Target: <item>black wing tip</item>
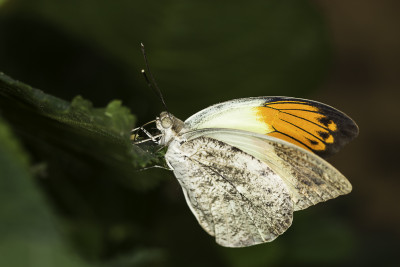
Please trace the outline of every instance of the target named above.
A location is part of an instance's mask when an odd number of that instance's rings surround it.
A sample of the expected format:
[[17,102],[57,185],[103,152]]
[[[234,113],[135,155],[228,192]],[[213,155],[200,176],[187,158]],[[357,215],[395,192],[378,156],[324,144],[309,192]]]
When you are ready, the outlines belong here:
[[359,135],[359,128],[353,119],[343,112],[333,107],[320,102],[315,101],[306,99],[292,97],[278,96],[276,97],[267,97],[265,103],[265,104],[273,102],[284,101],[297,102],[307,104],[311,106],[317,107],[320,111],[322,115],[326,116],[326,123],[332,121],[336,124],[338,129],[335,131],[331,131],[331,133],[335,139],[335,143],[331,144],[326,144],[327,146],[326,150],[320,151],[313,150],[314,153],[321,157],[326,158],[336,153],[343,147],[354,139]]

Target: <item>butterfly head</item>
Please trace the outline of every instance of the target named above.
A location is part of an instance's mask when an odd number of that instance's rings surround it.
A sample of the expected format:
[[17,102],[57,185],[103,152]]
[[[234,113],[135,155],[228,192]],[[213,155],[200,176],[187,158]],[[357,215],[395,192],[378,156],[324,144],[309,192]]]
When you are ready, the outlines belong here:
[[159,142],[160,145],[166,145],[170,143],[181,131],[184,125],[183,121],[180,120],[174,116],[170,113],[164,111],[159,115],[161,116],[157,117],[156,122],[157,129],[161,131],[162,135],[162,137]]

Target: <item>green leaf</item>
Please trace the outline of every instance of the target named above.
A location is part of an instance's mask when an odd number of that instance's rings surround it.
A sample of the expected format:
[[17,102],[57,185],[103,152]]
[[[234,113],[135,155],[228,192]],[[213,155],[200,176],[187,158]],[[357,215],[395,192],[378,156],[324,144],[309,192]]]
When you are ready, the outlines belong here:
[[57,229],[54,216],[52,215],[45,199],[38,189],[32,178],[29,168],[28,157],[12,134],[9,128],[4,121],[0,118],[0,237],[0,266],[4,266],[23,267],[27,266],[31,267],[76,266],[88,266],[64,244],[61,236]]
[[119,143],[123,139],[128,140],[130,135],[130,130],[134,124],[134,117],[127,108],[121,106],[121,101],[112,101],[106,108],[94,109],[91,102],[78,96],[70,103],[53,96],[45,94],[45,93],[20,82],[14,80],[0,72],[0,94],[12,100],[17,101],[19,105],[23,105],[32,112],[37,113],[38,115],[50,118],[76,128],[83,129],[98,135],[107,136]]
[[130,137],[130,131],[134,126],[135,119],[128,109],[121,105],[121,101],[115,100],[111,102],[104,108],[94,108],[90,101],[86,100],[79,96],[75,97],[70,103],[14,80],[0,72],[0,98],[1,110],[5,116],[21,135],[26,140],[31,144],[36,145],[36,151],[40,154],[46,154],[40,160],[51,160],[48,153],[59,153],[60,157],[69,154],[79,154],[85,157],[84,161],[91,167],[95,169],[96,165],[102,164],[102,168],[126,178],[131,177],[134,170],[138,170],[149,164],[159,161],[154,153],[142,149],[131,144]]

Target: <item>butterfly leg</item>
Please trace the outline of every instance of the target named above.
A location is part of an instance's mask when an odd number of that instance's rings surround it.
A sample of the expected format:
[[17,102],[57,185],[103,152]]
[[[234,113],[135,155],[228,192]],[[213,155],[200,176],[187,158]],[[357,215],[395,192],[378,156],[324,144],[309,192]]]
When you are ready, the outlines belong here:
[[[153,136],[150,132],[145,129],[145,126],[155,122],[157,120],[153,120],[153,121],[148,122],[139,127],[135,128],[131,130],[131,139],[135,145],[136,144],[147,142],[151,140],[156,143],[158,142],[157,138],[161,137],[161,134]],[[143,140],[137,141],[137,139],[139,136],[140,135],[136,132],[140,132],[139,131],[143,132],[148,138]]]

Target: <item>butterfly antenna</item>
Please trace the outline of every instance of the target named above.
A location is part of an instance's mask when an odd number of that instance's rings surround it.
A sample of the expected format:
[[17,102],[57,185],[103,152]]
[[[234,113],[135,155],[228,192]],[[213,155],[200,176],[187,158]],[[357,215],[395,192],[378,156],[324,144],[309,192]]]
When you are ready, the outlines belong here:
[[[141,50],[144,58],[146,69],[146,71],[144,69],[141,71],[149,87],[154,91],[161,101],[165,109],[168,113],[169,114],[164,98],[153,76],[151,71],[150,70],[146,54],[145,49],[143,43],[141,43]],[[146,72],[147,71],[148,75],[149,73],[149,78],[146,73]]]

